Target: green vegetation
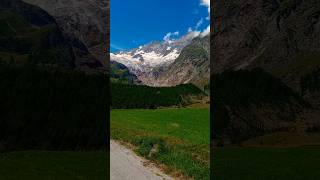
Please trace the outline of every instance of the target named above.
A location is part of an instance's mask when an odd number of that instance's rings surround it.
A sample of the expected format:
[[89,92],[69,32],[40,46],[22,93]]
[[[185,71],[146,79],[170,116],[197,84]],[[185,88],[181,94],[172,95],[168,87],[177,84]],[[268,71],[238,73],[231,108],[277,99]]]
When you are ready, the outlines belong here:
[[101,74],[89,75],[81,72],[61,70],[47,70],[29,65],[21,66],[0,64],[0,112],[1,116],[0,127],[0,151],[13,150],[39,149],[54,150],[88,150],[104,148],[107,142],[107,123],[109,98],[108,95],[108,80],[106,76]]
[[[139,154],[156,161],[167,166],[167,171],[177,170],[182,172],[184,175],[198,179],[209,179],[210,133],[210,114],[208,108],[183,108],[179,109],[162,109],[148,110],[144,109],[138,110],[111,110],[111,138],[133,144],[137,147],[137,151]],[[150,153],[152,148],[156,148],[157,150],[154,154]]]
[[110,69],[111,71],[110,76],[111,82],[116,83],[128,84],[132,84],[137,78],[131,73],[130,72],[128,68],[122,64],[112,61],[110,63]]
[[0,14],[0,36],[12,36],[18,33],[26,33],[34,30],[34,28],[23,18],[17,14],[9,11],[1,11]]
[[[203,48],[198,46],[199,45],[188,45],[190,46],[186,46],[183,50],[181,54],[182,54],[186,57],[193,59],[207,59],[209,58],[208,55],[207,51]],[[178,62],[179,58],[183,58],[181,57],[180,56],[177,60]]]
[[214,149],[212,158],[213,164],[212,166],[213,170],[213,178],[216,180],[267,180],[315,180],[319,178],[320,174],[319,168],[320,158],[320,151],[319,147],[301,147],[299,148],[222,148]]
[[1,179],[20,180],[22,179],[27,180],[51,180],[55,179],[64,180],[104,180],[109,178],[108,163],[108,152],[67,152],[59,151],[61,152],[53,151],[19,151],[21,152],[0,153],[0,169]]
[[190,84],[179,85],[174,87],[152,87],[140,85],[121,84],[117,83],[111,83],[111,92],[112,96],[111,103],[111,107],[115,109],[143,108],[151,108],[151,109],[159,107],[178,106],[182,106],[189,103],[183,99],[188,96],[195,96],[199,95],[200,96],[204,95],[202,91],[195,86]]

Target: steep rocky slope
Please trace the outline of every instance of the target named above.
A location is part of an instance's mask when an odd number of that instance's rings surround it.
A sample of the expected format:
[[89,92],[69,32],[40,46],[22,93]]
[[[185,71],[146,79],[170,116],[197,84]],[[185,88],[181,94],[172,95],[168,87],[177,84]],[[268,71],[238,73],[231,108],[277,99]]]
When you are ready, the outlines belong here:
[[[220,129],[226,134],[238,134],[248,129],[246,124],[250,121],[251,130],[247,131],[247,137],[255,136],[257,131],[263,129],[260,133],[268,133],[276,131],[300,131],[305,132],[319,125],[318,118],[315,118],[319,107],[319,73],[318,69],[320,65],[320,2],[315,0],[241,0],[237,1],[230,0],[226,1],[217,1],[213,3],[212,10],[214,32],[212,36],[211,46],[213,47],[211,73],[214,87],[225,87],[217,94],[213,93],[213,100],[225,93],[224,99],[220,99],[219,105],[212,111],[224,112],[224,115],[218,116],[215,122],[228,122]],[[264,96],[269,97],[274,94],[274,99],[282,99],[281,104],[261,98],[258,102],[250,102],[245,106],[232,102],[225,101],[230,92],[228,88],[234,89],[238,96],[234,101],[241,97],[251,97],[245,93],[250,92],[254,96],[260,92],[265,92]],[[251,76],[245,76],[241,81],[233,78],[225,73],[232,71],[235,77],[243,75],[243,70],[257,78],[255,81],[249,81]],[[273,79],[264,84],[257,86],[259,79],[263,79],[266,75]],[[282,97],[276,96],[286,85],[292,93],[282,93]],[[236,88],[231,85],[225,86],[227,82],[219,81],[223,76],[224,81],[237,83]],[[289,98],[293,94],[297,94],[299,98]],[[245,91],[238,91],[239,85]],[[264,73],[256,73],[257,68]],[[300,98],[307,103],[301,103]],[[222,120],[225,116],[228,120]]]
[[302,0],[246,0],[234,1],[231,0],[213,4],[215,33],[213,37],[214,57],[214,64],[212,67],[212,72],[221,72],[227,69],[246,69],[256,67],[260,67],[280,78],[292,88],[299,91],[299,85],[300,77],[312,72],[320,63],[320,5],[319,1],[309,0],[304,1]]
[[55,18],[58,24],[62,30],[64,34],[68,39],[72,43],[74,51],[77,57],[76,65],[82,68],[88,67],[91,68],[102,68],[104,64],[106,67],[108,63],[106,59],[107,49],[108,44],[107,39],[107,26],[108,22],[107,15],[107,11],[109,4],[107,0],[57,0],[53,2],[50,0],[24,0],[24,1],[42,8]]
[[189,45],[182,49],[181,53],[177,59],[171,64],[167,66],[155,68],[146,76],[142,76],[141,79],[143,79],[146,84],[154,86],[174,86],[179,84],[192,83],[196,85],[202,89],[209,84],[210,68],[209,69],[210,63],[209,59],[210,49],[210,36],[204,37],[198,37],[193,40]]

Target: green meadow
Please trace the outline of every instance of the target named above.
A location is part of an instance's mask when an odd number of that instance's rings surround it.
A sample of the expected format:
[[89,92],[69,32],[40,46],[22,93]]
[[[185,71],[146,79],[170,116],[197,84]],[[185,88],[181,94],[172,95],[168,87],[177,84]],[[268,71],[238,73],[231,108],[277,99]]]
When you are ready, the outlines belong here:
[[1,153],[0,156],[0,179],[13,180],[22,180],[20,179],[29,180],[101,180],[109,178],[108,169],[108,164],[109,158],[107,152],[100,151],[96,152],[73,152],[65,151],[67,152],[57,151],[15,151],[17,152]]
[[259,148],[218,148],[213,150],[212,162],[213,172],[213,179],[218,180],[317,180],[320,176],[320,147],[309,147],[286,148],[265,148],[267,147]]
[[[164,169],[167,173],[189,177],[196,179],[209,179],[210,170],[209,169],[210,165],[209,161],[210,157],[210,115],[209,108],[174,108],[170,109],[127,109],[111,110],[111,119],[110,123],[111,131],[111,138],[134,145],[137,153],[160,164],[164,164],[166,166]],[[156,153],[150,155],[151,149],[155,148],[157,147]]]

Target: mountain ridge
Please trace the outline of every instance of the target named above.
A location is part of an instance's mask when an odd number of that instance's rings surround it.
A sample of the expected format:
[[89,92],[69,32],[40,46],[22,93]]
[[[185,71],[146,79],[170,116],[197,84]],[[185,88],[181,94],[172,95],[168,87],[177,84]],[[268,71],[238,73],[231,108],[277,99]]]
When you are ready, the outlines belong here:
[[182,49],[187,45],[191,43],[192,39],[196,36],[195,32],[191,32],[183,36],[179,39],[172,41],[153,41],[146,44],[142,46],[128,50],[110,54],[110,61],[116,61],[125,65],[129,68],[132,73],[136,74],[139,78],[140,74],[150,71],[154,68],[160,66],[164,66],[172,63],[179,55]]
[[[153,41],[143,46],[129,50],[115,53],[111,53],[111,61],[116,61],[123,64],[144,84],[150,86],[174,86],[180,84],[193,83],[202,89],[204,85],[209,84],[209,46],[209,36],[202,37],[195,32],[190,32],[179,39],[172,41]],[[205,57],[203,60],[197,61],[197,57],[187,58],[192,56],[194,50],[198,49],[203,50]],[[176,68],[180,69],[181,73],[177,76]],[[200,67],[204,61],[205,66]],[[200,68],[201,73],[197,72]],[[200,77],[196,78],[197,74]],[[196,71],[194,74],[193,71]]]

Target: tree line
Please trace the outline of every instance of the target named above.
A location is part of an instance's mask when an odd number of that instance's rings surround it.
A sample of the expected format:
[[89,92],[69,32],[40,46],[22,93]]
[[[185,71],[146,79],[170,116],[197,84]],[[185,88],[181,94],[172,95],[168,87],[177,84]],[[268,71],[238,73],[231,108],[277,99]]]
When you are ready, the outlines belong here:
[[111,83],[111,107],[115,109],[140,108],[149,108],[151,109],[160,107],[177,106],[182,106],[187,103],[184,98],[186,96],[199,95],[203,95],[203,92],[195,86],[190,84],[184,84],[173,87],[153,87],[141,85],[125,84],[115,83]]

